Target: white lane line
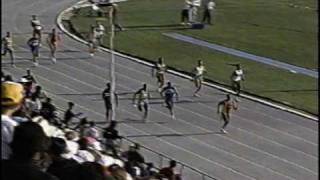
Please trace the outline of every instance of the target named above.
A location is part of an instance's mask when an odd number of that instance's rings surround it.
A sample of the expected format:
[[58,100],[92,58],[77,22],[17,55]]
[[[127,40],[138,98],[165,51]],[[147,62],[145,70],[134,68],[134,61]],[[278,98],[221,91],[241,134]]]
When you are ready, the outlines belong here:
[[[241,172],[234,169],[226,166],[220,163],[213,161],[202,156],[191,151],[185,149],[181,147],[171,143],[167,141],[162,139],[163,138],[155,137],[158,139],[163,142],[172,146],[178,149],[182,150],[191,154],[199,158],[209,162],[217,165],[235,173],[243,176],[249,179],[253,180],[256,179],[252,177],[241,173]],[[61,87],[66,88],[74,92],[78,93],[79,92],[71,88],[56,82],[54,82],[50,80],[39,75],[36,77],[38,77],[47,81],[50,83],[56,84]],[[104,114],[96,112],[78,104],[77,105],[78,107],[82,107],[81,108],[98,115],[104,118],[105,117]],[[143,135],[151,135],[151,134],[141,130],[129,125],[125,124],[122,124],[128,127],[132,128],[138,131],[143,133]],[[58,96],[53,94],[48,91],[47,92],[52,95],[51,96],[55,97],[64,101],[67,102],[69,102],[65,100],[69,100],[66,98],[61,98]],[[123,111],[135,116],[135,117],[139,117],[139,115],[137,115],[134,113],[132,113],[123,109]],[[40,65],[38,66],[45,67],[41,65]],[[90,87],[92,87],[91,84]],[[20,67],[19,69],[21,69]],[[100,89],[99,87],[98,89]],[[36,72],[35,73],[36,75]]]

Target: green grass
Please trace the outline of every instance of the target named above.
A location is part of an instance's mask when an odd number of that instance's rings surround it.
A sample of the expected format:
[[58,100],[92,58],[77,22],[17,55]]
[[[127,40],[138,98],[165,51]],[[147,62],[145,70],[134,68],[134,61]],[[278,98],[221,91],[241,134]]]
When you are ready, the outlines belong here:
[[[120,4],[120,21],[125,27],[129,27],[127,31],[116,33],[115,48],[119,51],[155,61],[157,57],[163,56],[168,65],[179,70],[190,72],[198,59],[203,59],[208,70],[207,78],[226,85],[230,84],[229,76],[234,68],[225,64],[229,63],[238,62],[242,64],[245,70],[246,78],[244,85],[245,91],[278,101],[286,102],[290,105],[318,115],[317,79],[312,78],[279,69],[233,56],[209,50],[209,49],[175,40],[162,35],[165,32],[176,32],[251,53],[276,59],[288,63],[312,69],[317,68],[317,39],[316,12],[305,8],[292,8],[288,6],[289,2],[271,0],[267,1],[255,0],[231,1],[217,2],[217,10],[215,18],[215,25],[203,30],[178,30],[173,27],[165,27],[158,30],[152,30],[136,28],[130,28],[130,26],[147,26],[170,25],[179,24],[180,12],[183,1],[177,0],[132,0]],[[83,9],[78,16],[74,16],[71,20],[78,32],[87,32],[95,17],[88,17],[87,9]],[[308,0],[303,2],[288,1],[298,4],[302,7],[308,6],[312,9],[316,7],[316,2]],[[105,42],[109,41],[107,35]],[[108,21],[103,21],[107,25]]]

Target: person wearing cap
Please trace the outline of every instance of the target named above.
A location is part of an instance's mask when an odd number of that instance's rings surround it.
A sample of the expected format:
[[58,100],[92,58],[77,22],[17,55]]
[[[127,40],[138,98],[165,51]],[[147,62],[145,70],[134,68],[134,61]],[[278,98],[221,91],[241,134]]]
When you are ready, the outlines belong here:
[[18,124],[17,122],[12,119],[12,115],[17,111],[18,111],[21,106],[23,102],[24,96],[24,89],[22,85],[18,83],[10,82],[5,82],[1,83],[1,123],[2,145],[2,150],[1,148],[2,159],[8,159],[11,152],[10,144],[12,140],[15,126],[19,125]]
[[217,112],[220,116],[220,117],[224,122],[224,123],[220,130],[222,130],[220,131],[225,134],[228,132],[225,129],[226,127],[229,123],[231,116],[232,109],[233,110],[237,110],[238,108],[238,106],[236,102],[238,100],[232,100],[230,94],[227,94],[225,100],[219,102],[218,105]]
[[36,78],[35,77],[32,73],[30,69],[26,69],[26,72],[27,74],[23,76],[22,77],[35,84],[37,84]]
[[[134,93],[133,99],[132,101],[134,106],[137,107],[140,112],[142,112],[144,110],[143,120],[145,123],[148,115],[149,98],[152,97],[147,89],[147,84],[143,84],[143,87],[139,89],[139,90]],[[138,103],[136,103],[136,98],[138,95]],[[143,106],[143,110],[142,108]]]
[[23,85],[25,93],[25,97],[28,98],[30,98],[32,95],[32,82],[27,79],[22,77],[23,78],[20,78],[18,82]]
[[4,56],[8,53],[10,54],[11,62],[11,66],[14,67],[15,67],[14,61],[14,57],[13,42],[12,37],[10,32],[7,32],[5,37],[2,38],[3,51],[2,55]]

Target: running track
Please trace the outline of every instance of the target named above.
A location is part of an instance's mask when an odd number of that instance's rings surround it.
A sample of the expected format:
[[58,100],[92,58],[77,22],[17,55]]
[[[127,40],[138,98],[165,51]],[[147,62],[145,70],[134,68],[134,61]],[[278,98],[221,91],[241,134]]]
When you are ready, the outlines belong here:
[[[121,134],[126,135],[148,147],[168,155],[205,172],[218,179],[229,180],[251,180],[255,179],[264,180],[314,180],[318,179],[318,122],[307,119],[244,99],[241,99],[240,109],[233,114],[232,122],[228,128],[229,134],[223,135],[218,133],[221,125],[216,114],[216,103],[225,97],[224,93],[204,86],[201,98],[192,98],[193,86],[190,81],[177,77],[169,75],[168,78],[177,85],[182,97],[181,102],[176,107],[176,121],[169,118],[168,111],[160,104],[157,93],[153,93],[154,99],[151,106],[150,123],[144,124],[138,123],[141,115],[131,104],[130,95],[121,96],[120,104],[117,110],[119,120],[128,122],[119,124]],[[24,39],[23,43],[16,44],[16,55],[18,59],[18,67],[13,69],[8,66],[6,57],[3,61],[3,71],[18,77],[24,74],[26,68],[31,68],[40,83],[54,100],[55,105],[65,108],[68,100],[77,103],[76,110],[85,112],[93,120],[102,122],[104,118],[104,110],[103,103],[100,99],[100,93],[103,89],[108,78],[109,57],[107,53],[99,52],[95,58],[89,58],[85,46],[65,36],[64,43],[57,56],[59,62],[53,66],[48,58],[48,48],[44,47],[39,67],[33,68],[30,60],[31,56],[27,49],[25,42],[31,32],[29,21],[31,14],[38,14],[47,31],[53,27],[57,13],[78,1],[72,0],[60,1],[44,0],[40,1],[28,0],[2,0],[2,32],[11,30],[18,39]],[[116,57],[117,87],[118,92],[132,92],[141,86],[143,82],[148,83],[150,88],[156,90],[155,80],[150,77],[150,68],[123,58]],[[196,180],[200,179],[186,170],[188,180]],[[147,159],[157,162],[157,158],[146,153]],[[160,136],[151,136],[155,134]]]

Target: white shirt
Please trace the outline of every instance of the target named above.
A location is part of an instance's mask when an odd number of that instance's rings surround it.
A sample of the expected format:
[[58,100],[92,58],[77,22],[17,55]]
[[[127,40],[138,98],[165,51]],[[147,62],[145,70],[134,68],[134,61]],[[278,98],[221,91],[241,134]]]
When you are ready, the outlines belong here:
[[196,69],[196,75],[199,76],[203,75],[204,71],[205,71],[205,67],[203,66],[197,66]]
[[90,127],[90,128],[85,130],[84,135],[90,137],[97,139],[101,138],[100,137],[99,132],[96,128],[92,127]]
[[243,79],[243,70],[241,69],[237,70],[234,71],[233,80],[235,81],[239,81]]
[[18,124],[18,123],[11,119],[9,116],[5,115],[1,115],[1,125],[2,147],[1,149],[2,159],[9,159],[9,157],[11,153],[11,149],[9,145],[12,142],[13,138],[14,129]]

